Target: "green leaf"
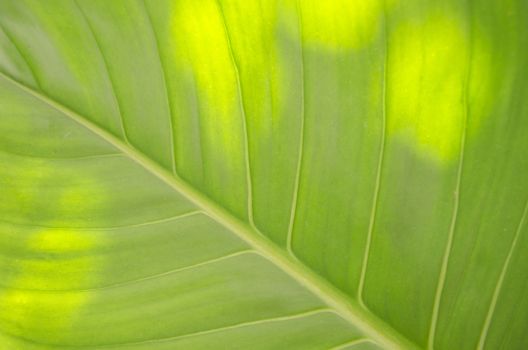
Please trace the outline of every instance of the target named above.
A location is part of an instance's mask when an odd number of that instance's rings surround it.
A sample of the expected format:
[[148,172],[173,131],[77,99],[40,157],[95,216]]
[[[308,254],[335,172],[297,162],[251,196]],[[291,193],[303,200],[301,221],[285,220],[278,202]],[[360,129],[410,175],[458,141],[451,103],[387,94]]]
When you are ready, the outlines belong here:
[[395,349],[524,349],[528,344],[527,230],[528,202],[528,55],[527,2],[523,0],[426,1],[306,0],[118,0],[0,0],[0,349],[107,348],[136,349]]

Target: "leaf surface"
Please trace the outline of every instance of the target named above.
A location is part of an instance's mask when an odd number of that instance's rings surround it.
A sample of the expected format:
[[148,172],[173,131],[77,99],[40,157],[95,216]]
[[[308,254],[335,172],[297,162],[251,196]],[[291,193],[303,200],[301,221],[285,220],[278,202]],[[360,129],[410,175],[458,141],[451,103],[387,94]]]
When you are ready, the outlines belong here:
[[91,348],[158,349],[190,348],[335,349],[403,348],[522,349],[527,345],[526,252],[528,148],[527,97],[528,38],[525,1],[298,1],[65,1],[0,1],[0,276],[0,349]]

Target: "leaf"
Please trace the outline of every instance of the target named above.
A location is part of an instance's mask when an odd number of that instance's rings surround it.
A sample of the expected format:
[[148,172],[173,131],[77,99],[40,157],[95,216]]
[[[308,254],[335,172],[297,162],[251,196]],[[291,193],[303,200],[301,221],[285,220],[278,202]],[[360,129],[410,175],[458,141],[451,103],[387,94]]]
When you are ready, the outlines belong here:
[[528,38],[525,1],[314,1],[202,0],[198,1],[0,0],[0,287],[0,349],[96,348],[155,349],[247,348],[254,349],[370,349],[378,348],[481,349],[524,349],[528,343],[525,332],[528,323],[526,258],[528,146],[526,114]]

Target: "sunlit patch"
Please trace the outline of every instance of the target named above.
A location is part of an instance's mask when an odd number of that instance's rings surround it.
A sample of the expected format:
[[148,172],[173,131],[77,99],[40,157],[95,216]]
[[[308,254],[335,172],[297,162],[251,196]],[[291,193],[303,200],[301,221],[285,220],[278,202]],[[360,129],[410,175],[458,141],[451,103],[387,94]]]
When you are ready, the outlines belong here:
[[[387,93],[388,133],[399,138],[423,155],[442,162],[456,158],[459,151],[462,130],[467,113],[467,93],[470,64],[470,36],[468,27],[457,17],[436,16],[423,21],[410,21],[401,23],[391,30],[388,40],[389,44],[387,75]],[[473,46],[471,55],[482,55],[483,46]],[[471,70],[481,69],[472,61]]]
[[[242,217],[247,216],[248,208],[243,199],[248,197],[246,188],[239,185],[248,178],[246,171],[248,142],[245,108],[242,98],[244,87],[239,85],[239,69],[237,72],[236,53],[231,44],[231,27],[218,0],[184,0],[171,3],[169,27],[170,36],[169,45],[171,62],[176,79],[171,81],[182,91],[186,91],[188,97],[184,99],[178,98],[184,105],[183,110],[192,110],[196,115],[195,119],[186,112],[182,115],[176,110],[176,123],[177,133],[188,134],[190,129],[178,128],[188,123],[192,123],[191,132],[196,133],[198,142],[193,144],[190,149],[180,150],[185,162],[197,163],[196,152],[191,159],[184,159],[199,149],[201,160],[201,170],[203,178],[198,185],[211,197],[221,201],[233,212]],[[185,174],[188,170],[184,168],[181,172]],[[188,167],[195,168],[194,164]]]
[[87,288],[94,280],[99,263],[98,258],[89,253],[101,243],[101,237],[96,239],[93,232],[61,229],[45,229],[33,235],[27,243],[28,250],[35,258],[24,259],[17,262],[18,270],[25,272],[17,278],[16,285],[20,288],[51,290],[70,290]]
[[174,11],[175,17],[171,24],[174,35],[183,39],[178,41],[178,57],[192,68],[200,87],[205,90],[209,98],[224,115],[232,112],[233,103],[236,99],[236,78],[228,47],[228,42],[222,17],[219,11],[219,6],[215,0],[203,0],[199,1],[178,1]]
[[12,260],[13,268],[19,272],[15,279],[7,282],[12,287],[0,294],[0,309],[10,310],[0,316],[0,321],[3,329],[14,335],[55,342],[61,339],[66,329],[71,326],[77,310],[88,301],[88,293],[74,290],[86,287],[96,276],[97,260],[88,254],[96,242],[84,233],[80,234],[72,230],[57,230],[51,229],[37,232],[28,240],[27,245],[28,257]]
[[29,246],[36,251],[53,253],[68,252],[68,253],[85,251],[94,246],[94,236],[88,231],[77,231],[70,229],[55,229],[51,228],[43,231],[35,236],[29,243]]
[[176,49],[174,59],[178,61],[191,72],[203,101],[210,112],[211,124],[216,124],[217,128],[205,129],[204,139],[218,140],[223,148],[227,149],[231,153],[236,153],[240,144],[233,140],[233,135],[240,135],[233,129],[232,124],[240,124],[240,117],[241,113],[238,96],[236,72],[231,58],[230,47],[223,18],[217,1],[213,0],[179,1],[174,4],[174,16],[171,21],[171,30],[175,39]]
[[[11,239],[2,243],[13,246],[13,256],[1,261],[0,269],[8,272],[11,277],[3,280],[1,284],[7,287],[0,289],[0,310],[8,310],[0,313],[0,329],[11,335],[45,343],[59,343],[71,335],[68,330],[74,327],[76,316],[81,307],[89,301],[89,293],[79,290],[93,287],[96,282],[103,259],[93,253],[104,242],[101,235],[93,231],[70,228],[52,228],[58,220],[46,215],[37,220],[31,221],[34,212],[45,210],[58,218],[75,216],[74,224],[86,224],[86,215],[100,206],[104,198],[91,178],[86,178],[84,173],[75,171],[69,174],[69,181],[58,184],[70,169],[64,167],[59,163],[50,162],[46,165],[31,161],[33,166],[32,171],[38,174],[38,183],[28,183],[28,189],[37,194],[45,195],[48,202],[46,209],[35,198],[27,202],[26,212],[29,218],[24,218],[27,225],[14,224],[9,227]],[[24,189],[23,184],[18,183],[17,188]],[[86,194],[92,195],[87,199]]]
[[33,291],[15,290],[9,290],[0,297],[0,304],[4,310],[9,310],[1,316],[0,321],[3,325],[2,328],[12,335],[17,336],[45,341],[52,343],[59,342],[62,338],[68,336],[62,332],[71,324],[71,320],[73,315],[72,311],[76,309],[85,302],[86,298],[85,294],[72,292],[60,293],[54,293]]
[[88,293],[74,290],[86,288],[94,281],[100,261],[89,254],[98,241],[89,236],[89,232],[80,232],[73,230],[44,229],[33,234],[27,242],[27,250],[28,256],[12,261],[12,268],[19,271],[18,276],[13,280],[6,282],[14,289],[8,289],[0,294],[0,309],[10,310],[0,316],[0,323],[3,329],[14,335],[52,342],[59,342],[66,330],[71,327],[77,310],[88,301]]
[[372,42],[379,31],[380,27],[380,22],[383,21],[383,5],[382,1],[369,0],[335,0],[331,1],[311,0],[300,0],[301,8],[303,29],[303,35],[305,43],[328,48],[357,48]]
[[244,107],[247,115],[248,125],[256,126],[260,130],[264,128],[269,128],[270,119],[274,117],[270,107],[272,95],[270,86],[274,71],[273,67],[276,62],[277,47],[276,36],[278,16],[282,12],[281,6],[289,4],[292,0],[287,0],[279,7],[276,0],[256,0],[250,1],[240,0],[230,1],[220,1],[222,12],[228,24],[231,44],[238,66],[241,80],[244,88],[242,92],[244,100]]

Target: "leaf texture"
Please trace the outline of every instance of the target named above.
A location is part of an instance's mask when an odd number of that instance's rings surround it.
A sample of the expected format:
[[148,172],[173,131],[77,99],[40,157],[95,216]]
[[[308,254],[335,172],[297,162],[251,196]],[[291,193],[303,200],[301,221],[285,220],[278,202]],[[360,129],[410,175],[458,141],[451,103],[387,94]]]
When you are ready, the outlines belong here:
[[199,1],[5,0],[0,1],[0,269],[0,349],[95,348],[152,349],[196,348],[331,349],[417,348],[442,349],[524,349],[528,343],[524,330],[528,324],[526,254],[528,148],[527,97],[528,38],[526,1],[315,1],[203,0]]

